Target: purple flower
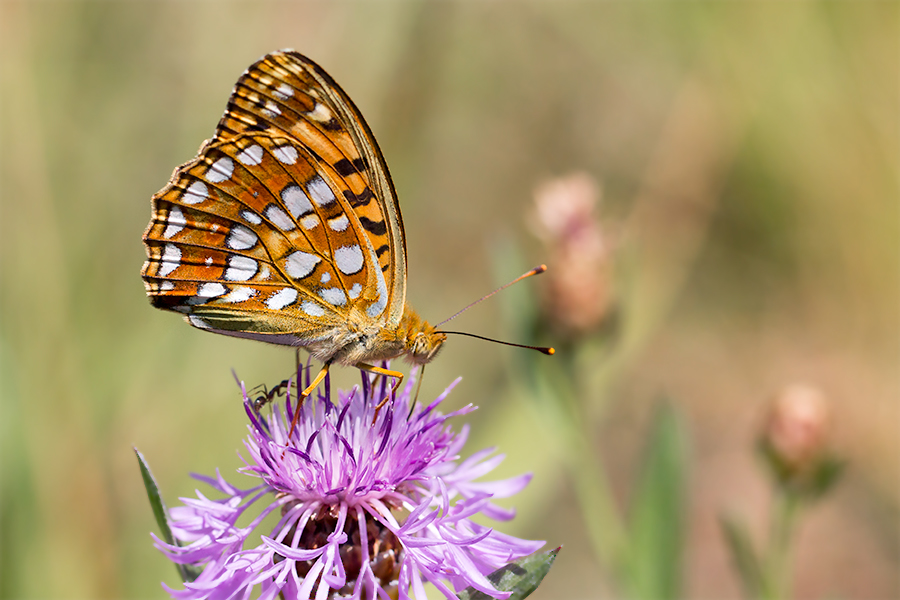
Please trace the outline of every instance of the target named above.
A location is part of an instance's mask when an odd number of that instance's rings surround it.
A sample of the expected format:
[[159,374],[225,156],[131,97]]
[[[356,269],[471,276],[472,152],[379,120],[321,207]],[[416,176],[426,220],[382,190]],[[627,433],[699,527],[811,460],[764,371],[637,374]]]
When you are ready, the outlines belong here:
[[[535,551],[544,544],[507,536],[470,520],[477,513],[498,520],[510,520],[515,513],[492,504],[491,499],[511,496],[528,485],[530,474],[495,482],[473,481],[494,469],[504,458],[488,448],[463,461],[458,460],[469,428],[454,434],[446,420],[475,410],[472,405],[444,416],[435,409],[456,382],[428,406],[411,403],[412,382],[376,415],[375,405],[385,396],[385,385],[374,386],[364,373],[362,387],[338,394],[338,403],[332,403],[327,380],[324,394],[306,399],[291,439],[288,434],[293,413],[290,400],[283,410],[277,403],[267,417],[257,413],[242,383],[250,434],[244,443],[249,455],[240,471],[261,481],[247,490],[230,485],[217,471],[216,477],[194,476],[225,496],[214,500],[199,492],[169,512],[173,534],[182,545],[172,546],[155,537],[155,546],[175,562],[201,567],[203,572],[181,590],[166,589],[178,599],[221,599],[258,597],[267,600],[282,594],[285,600],[340,598],[425,599],[423,583],[430,582],[450,599],[467,585],[498,599],[509,595],[496,590],[485,575],[510,562]],[[279,520],[268,535],[252,534],[272,512]],[[253,519],[247,509],[263,498],[266,505]]]

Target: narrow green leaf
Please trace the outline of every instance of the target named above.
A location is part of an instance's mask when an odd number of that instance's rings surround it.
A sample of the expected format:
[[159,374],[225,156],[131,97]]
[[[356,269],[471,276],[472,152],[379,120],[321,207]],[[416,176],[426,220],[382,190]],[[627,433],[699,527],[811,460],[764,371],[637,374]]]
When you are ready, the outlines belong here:
[[169,527],[166,515],[166,508],[157,484],[144,457],[141,452],[134,448],[134,451],[138,460],[143,481],[154,516],[161,531],[164,540],[171,545],[175,544],[174,538]]
[[687,440],[677,414],[667,401],[659,405],[654,421],[629,513],[630,545],[624,566],[629,595],[636,598],[675,598],[681,595],[681,569],[685,522],[685,483],[687,468]]
[[[174,537],[168,522],[166,508],[157,484],[143,455],[135,448],[133,448],[139,463],[141,474],[152,510],[164,540],[171,545],[180,545]],[[199,569],[187,565],[175,563],[182,581],[187,582],[195,580],[200,573]]]
[[731,558],[741,580],[745,597],[749,599],[759,598],[763,596],[765,585],[764,575],[761,563],[754,549],[748,533],[741,523],[729,516],[720,516],[720,525],[731,554]]
[[[512,593],[507,600],[522,600],[531,594],[539,585],[550,569],[561,547],[542,553],[536,553],[510,563],[491,573],[488,578],[497,590]],[[460,600],[493,600],[491,597],[470,587],[457,594]]]

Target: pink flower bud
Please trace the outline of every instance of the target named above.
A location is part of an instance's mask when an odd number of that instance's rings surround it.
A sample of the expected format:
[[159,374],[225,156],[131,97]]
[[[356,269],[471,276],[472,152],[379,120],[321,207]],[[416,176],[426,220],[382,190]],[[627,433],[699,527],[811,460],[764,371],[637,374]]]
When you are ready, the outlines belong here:
[[535,192],[534,230],[537,236],[544,241],[550,251],[548,262],[551,266],[546,277],[546,291],[543,301],[545,315],[551,325],[561,335],[576,336],[589,333],[600,325],[609,313],[613,304],[611,247],[594,212],[600,196],[600,190],[594,179],[586,173],[577,173],[544,183]]
[[816,388],[802,384],[792,384],[784,388],[775,396],[769,411],[763,434],[764,440],[774,458],[778,460],[788,472],[806,472],[814,466],[826,451],[830,428],[830,415],[823,394]]

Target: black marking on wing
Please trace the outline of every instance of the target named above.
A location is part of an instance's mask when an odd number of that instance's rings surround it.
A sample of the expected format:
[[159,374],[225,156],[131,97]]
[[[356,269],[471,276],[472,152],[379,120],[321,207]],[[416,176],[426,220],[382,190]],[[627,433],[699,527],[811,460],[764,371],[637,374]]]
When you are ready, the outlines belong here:
[[342,177],[347,177],[357,172],[357,169],[352,162],[345,158],[343,158],[334,164],[333,167],[338,174]]
[[362,157],[358,157],[352,161],[346,158],[341,159],[332,166],[340,176],[346,177],[359,172],[365,172],[368,168],[366,159]]
[[355,194],[349,190],[344,190],[343,193],[347,200],[354,208],[368,204],[375,197],[368,185],[359,195]]
[[266,132],[269,128],[265,125],[258,122],[254,122],[256,123],[246,125],[245,130],[247,132]]
[[343,129],[341,123],[336,119],[333,118],[321,125],[328,131],[339,131]]
[[387,224],[383,221],[373,221],[363,216],[359,217],[360,222],[365,230],[376,235],[385,235],[387,231]]
[[379,259],[383,254],[389,250],[389,248],[387,245],[383,245],[376,249],[376,254]]

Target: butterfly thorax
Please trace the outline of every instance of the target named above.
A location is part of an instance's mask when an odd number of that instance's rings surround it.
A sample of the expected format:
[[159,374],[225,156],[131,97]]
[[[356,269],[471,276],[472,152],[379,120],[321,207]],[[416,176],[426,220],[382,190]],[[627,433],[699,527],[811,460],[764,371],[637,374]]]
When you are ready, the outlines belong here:
[[367,325],[364,318],[355,319],[352,312],[345,326],[334,332],[328,341],[321,344],[314,344],[307,347],[312,354],[323,360],[349,365],[360,363],[370,363],[402,357],[415,364],[424,364],[431,361],[437,354],[446,338],[445,334],[437,331],[406,304],[400,323],[396,327]]

